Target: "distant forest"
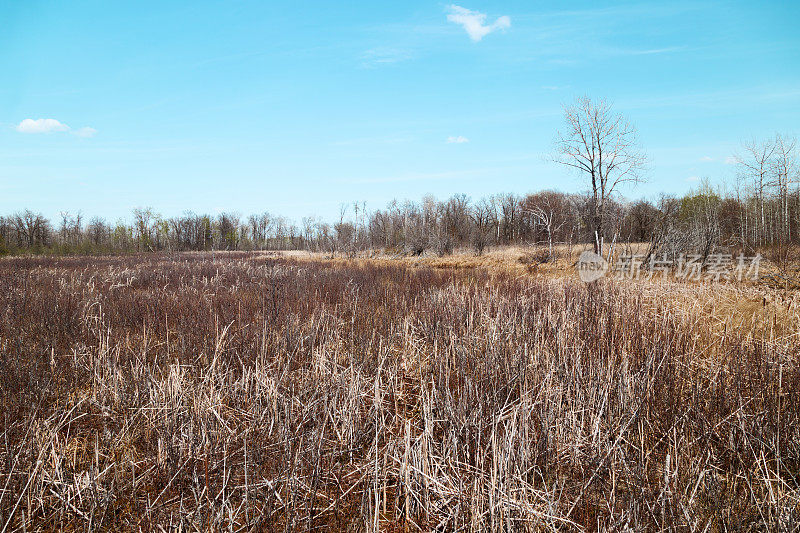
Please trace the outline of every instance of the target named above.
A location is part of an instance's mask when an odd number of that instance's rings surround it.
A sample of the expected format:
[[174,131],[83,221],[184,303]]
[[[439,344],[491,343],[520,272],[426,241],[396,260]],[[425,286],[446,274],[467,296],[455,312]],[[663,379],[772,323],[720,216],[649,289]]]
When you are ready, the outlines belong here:
[[[492,246],[502,245],[594,243],[595,237],[592,224],[593,202],[591,196],[547,191],[526,195],[500,194],[473,202],[465,195],[456,195],[442,202],[427,196],[419,202],[392,202],[384,209],[368,212],[362,204],[343,205],[339,219],[333,223],[305,217],[300,225],[269,213],[244,217],[229,212],[214,216],[190,214],[166,219],[150,209],[134,209],[131,222],[121,221],[111,224],[98,217],[87,221],[80,215],[63,214],[56,223],[30,211],[0,217],[0,253],[92,254],[158,251],[249,250],[304,250],[351,255],[367,249],[380,249],[395,253],[418,255],[426,252],[444,255],[467,246],[479,255]],[[707,253],[719,245],[752,250],[800,243],[800,194],[797,189],[788,192],[776,186],[766,186],[756,194],[721,193],[705,182],[695,191],[682,197],[664,196],[656,202],[612,200],[606,206],[603,231],[606,242],[653,242],[668,250]]]
[[635,128],[607,102],[582,98],[564,109],[565,127],[558,135],[553,159],[581,176],[587,193],[570,194],[549,190],[526,195],[500,194],[474,201],[461,193],[442,201],[427,196],[418,202],[391,202],[386,208],[368,212],[365,203],[342,204],[337,221],[324,221],[310,216],[299,223],[268,213],[245,216],[226,212],[214,216],[193,214],[166,218],[148,208],[134,209],[131,220],[111,224],[99,217],[87,221],[79,214],[63,213],[56,222],[28,210],[0,218],[0,254],[40,253],[55,254],[88,254],[160,251],[247,250],[303,250],[348,255],[371,249],[417,256],[427,252],[444,256],[467,246],[480,255],[489,247],[503,245],[547,244],[551,259],[555,244],[590,244],[601,253],[605,243],[650,242],[650,252],[673,257],[680,253],[699,253],[705,257],[721,246],[746,251],[769,250],[773,258],[786,264],[794,244],[800,244],[800,177],[798,173],[796,140],[782,135],[745,144],[734,158],[737,180],[723,189],[703,180],[695,191],[680,197],[662,195],[657,201],[625,201],[619,194],[618,185],[644,181],[646,156],[638,147]]

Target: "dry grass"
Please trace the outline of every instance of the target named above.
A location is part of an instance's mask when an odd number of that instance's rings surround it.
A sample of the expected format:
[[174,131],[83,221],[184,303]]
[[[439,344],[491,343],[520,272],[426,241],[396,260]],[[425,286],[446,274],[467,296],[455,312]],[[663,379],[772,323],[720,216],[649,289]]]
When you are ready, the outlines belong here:
[[757,288],[662,281],[584,285],[573,279],[532,274],[516,258],[521,251],[504,250],[481,257],[392,261],[386,258],[324,261],[318,258],[233,254],[81,259],[9,259],[0,262],[0,463],[0,530],[102,529],[440,531],[634,530],[674,529],[703,531],[796,529],[800,518],[800,374],[797,309]]

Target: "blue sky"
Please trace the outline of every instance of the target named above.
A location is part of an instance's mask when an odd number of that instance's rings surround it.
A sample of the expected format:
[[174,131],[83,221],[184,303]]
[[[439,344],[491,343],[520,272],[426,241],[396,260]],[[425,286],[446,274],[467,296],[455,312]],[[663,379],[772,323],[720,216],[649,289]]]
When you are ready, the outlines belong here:
[[55,218],[61,210],[114,219],[128,217],[133,206],[150,206],[168,217],[189,210],[213,213],[225,210],[246,214],[265,210],[298,219],[311,214],[333,219],[342,202],[366,201],[368,209],[382,207],[392,198],[417,200],[429,192],[442,199],[458,191],[475,198],[499,192],[523,193],[546,188],[577,191],[584,189],[578,177],[548,161],[564,104],[581,95],[608,99],[639,128],[641,144],[650,157],[649,183],[623,191],[628,197],[654,197],[660,192],[681,193],[697,185],[697,179],[731,180],[735,172],[728,160],[743,140],[782,132],[796,135],[800,117],[800,4],[793,2],[621,2],[496,2],[457,0],[455,4],[427,2],[210,2],[0,1],[0,214],[29,208]]

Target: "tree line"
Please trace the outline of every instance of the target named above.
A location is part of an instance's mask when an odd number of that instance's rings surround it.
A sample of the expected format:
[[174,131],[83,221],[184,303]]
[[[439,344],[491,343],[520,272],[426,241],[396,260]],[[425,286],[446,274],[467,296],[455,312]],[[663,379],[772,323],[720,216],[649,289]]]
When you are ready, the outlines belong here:
[[[243,217],[235,213],[221,213],[214,216],[189,213],[175,217],[163,217],[151,209],[135,209],[130,220],[110,224],[98,217],[87,221],[79,214],[63,213],[57,224],[28,210],[0,218],[0,253],[46,253],[57,254],[141,252],[152,251],[271,250],[304,250],[347,255],[370,249],[410,255],[432,254],[445,255],[467,247],[479,255],[492,246],[545,244],[551,255],[554,245],[595,243],[596,206],[591,194],[570,194],[550,190],[525,195],[499,194],[474,201],[462,193],[440,201],[429,195],[420,201],[392,202],[384,208],[369,212],[359,202],[342,208],[340,217],[334,224],[311,217],[302,219],[301,225],[268,213]],[[800,243],[800,192],[796,189],[786,192],[776,187],[759,189],[757,194],[743,194],[742,188],[726,193],[706,182],[692,192],[680,197],[663,195],[656,201],[613,198],[605,201],[602,235],[616,242],[651,242],[661,250],[678,253],[689,250],[709,253],[718,246],[756,250]]]
[[326,221],[309,216],[299,223],[266,212],[245,217],[231,211],[214,215],[188,213],[174,217],[164,217],[149,208],[135,208],[130,219],[109,223],[99,217],[87,221],[79,214],[62,213],[56,222],[28,210],[0,217],[0,253],[106,253],[163,251],[258,250],[306,250],[347,255],[378,249],[393,253],[415,255],[430,253],[446,255],[466,246],[481,255],[490,246],[545,244],[548,259],[555,255],[555,245],[591,243],[599,254],[609,243],[650,242],[650,253],[674,257],[681,253],[701,253],[705,257],[719,247],[734,247],[747,252],[769,249],[778,260],[787,262],[792,245],[800,244],[800,180],[795,139],[784,134],[745,143],[733,158],[737,169],[735,183],[715,187],[706,179],[694,191],[682,196],[663,195],[656,200],[627,200],[620,196],[620,186],[644,180],[647,158],[638,146],[636,129],[607,102],[582,98],[564,109],[564,128],[556,138],[553,160],[575,171],[585,183],[586,193],[572,194],[549,190],[524,195],[498,194],[473,201],[462,193],[441,201],[429,195],[418,201],[392,202],[383,209],[368,211],[364,203],[342,204],[337,221]]

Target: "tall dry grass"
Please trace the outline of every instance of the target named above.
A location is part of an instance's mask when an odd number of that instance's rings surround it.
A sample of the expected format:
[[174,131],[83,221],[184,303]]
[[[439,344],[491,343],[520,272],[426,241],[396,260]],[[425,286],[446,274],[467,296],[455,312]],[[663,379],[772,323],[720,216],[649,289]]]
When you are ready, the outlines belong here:
[[793,530],[800,524],[800,373],[796,332],[769,333],[761,327],[721,327],[699,306],[676,306],[670,290],[611,283],[593,286],[476,269],[437,269],[390,264],[303,261],[241,254],[214,259],[204,256],[3,260],[0,264],[0,530],[305,530],[400,531],[677,530]]

